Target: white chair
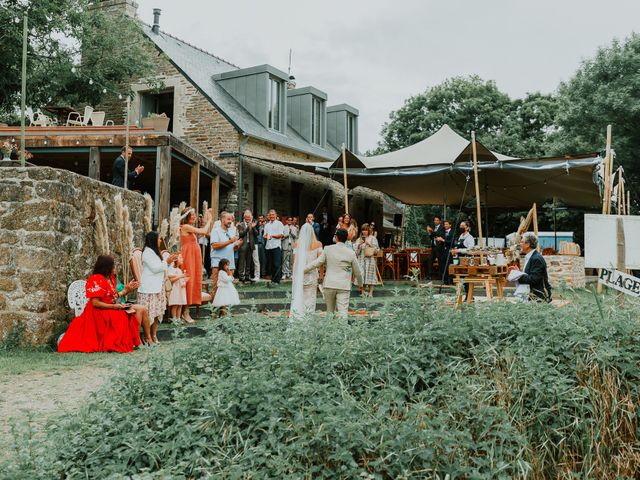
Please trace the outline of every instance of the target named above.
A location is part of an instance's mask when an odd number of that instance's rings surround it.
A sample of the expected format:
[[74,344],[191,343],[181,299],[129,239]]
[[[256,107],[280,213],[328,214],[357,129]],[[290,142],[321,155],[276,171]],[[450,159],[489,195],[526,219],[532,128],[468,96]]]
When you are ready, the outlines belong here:
[[40,126],[45,127],[54,124],[53,120],[51,118],[44,114],[39,110],[35,112],[30,107],[25,109],[25,114],[29,121],[29,126]]
[[104,124],[105,115],[106,115],[104,111],[93,111],[91,115],[91,124],[94,126],[103,126]]
[[72,283],[69,287],[67,296],[69,307],[75,311],[75,315],[78,316],[82,313],[88,301],[86,294],[86,280],[77,280]]
[[68,126],[87,126],[91,118],[94,109],[90,106],[86,106],[84,111],[84,115],[82,115],[78,112],[70,112],[66,124]]

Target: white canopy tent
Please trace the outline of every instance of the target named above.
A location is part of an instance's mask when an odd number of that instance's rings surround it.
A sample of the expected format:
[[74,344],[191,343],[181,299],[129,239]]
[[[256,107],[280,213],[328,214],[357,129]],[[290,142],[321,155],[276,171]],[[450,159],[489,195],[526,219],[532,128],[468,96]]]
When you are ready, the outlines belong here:
[[[368,157],[346,151],[346,163],[349,188],[363,186],[384,192],[407,204],[445,204],[453,206],[463,205],[474,198],[472,152],[471,142],[453,131],[448,125],[444,125],[436,133],[422,141],[400,150],[376,156]],[[603,160],[595,153],[546,158],[522,159],[510,157],[493,152],[480,143],[476,141],[479,178],[482,203],[487,207],[521,208],[528,207],[534,202],[541,204],[554,197],[573,207],[596,207],[601,204],[596,172]],[[342,174],[343,162],[342,155],[328,169],[325,165],[317,166],[316,171],[328,173],[338,179]]]

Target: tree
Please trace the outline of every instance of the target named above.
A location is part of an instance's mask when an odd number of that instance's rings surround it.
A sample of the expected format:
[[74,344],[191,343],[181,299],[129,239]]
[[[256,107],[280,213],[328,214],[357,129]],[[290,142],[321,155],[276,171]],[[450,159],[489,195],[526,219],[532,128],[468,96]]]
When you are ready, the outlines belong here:
[[[557,121],[559,129],[554,139],[554,149],[559,153],[569,151],[604,151],[607,125],[612,123],[613,137],[613,147],[616,153],[616,163],[624,167],[627,178],[636,189],[640,183],[640,167],[638,161],[638,153],[640,149],[640,35],[634,33],[623,42],[616,40],[610,46],[599,49],[594,58],[585,60],[574,76],[568,81],[560,85],[558,98],[559,106]],[[632,190],[633,194],[637,195],[637,190]]]
[[27,105],[39,107],[51,102],[62,102],[74,105],[81,103],[98,104],[105,94],[103,89],[120,92],[122,83],[131,77],[148,76],[152,71],[152,58],[140,40],[142,33],[137,22],[123,14],[105,12],[99,9],[89,9],[90,0],[0,0],[0,57],[3,61],[3,73],[0,77],[0,116],[7,118],[13,114],[20,100],[22,55],[23,15],[28,12],[29,26],[27,76]]
[[383,126],[380,151],[393,151],[416,143],[433,134],[446,123],[462,135],[468,135],[471,130],[476,130],[479,139],[494,136],[499,132],[511,107],[511,100],[507,95],[499,91],[495,83],[491,81],[485,81],[477,76],[452,78],[417,95],[409,98],[400,109],[390,114],[390,121]]

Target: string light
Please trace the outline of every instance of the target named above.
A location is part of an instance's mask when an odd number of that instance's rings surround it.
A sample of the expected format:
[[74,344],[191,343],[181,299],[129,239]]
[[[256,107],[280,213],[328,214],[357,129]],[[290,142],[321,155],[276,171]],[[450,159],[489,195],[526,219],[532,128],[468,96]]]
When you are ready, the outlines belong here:
[[94,84],[92,83],[94,83],[92,79],[89,79],[89,84],[92,85]]
[[105,88],[103,88],[102,93],[105,94],[107,93],[107,89]]

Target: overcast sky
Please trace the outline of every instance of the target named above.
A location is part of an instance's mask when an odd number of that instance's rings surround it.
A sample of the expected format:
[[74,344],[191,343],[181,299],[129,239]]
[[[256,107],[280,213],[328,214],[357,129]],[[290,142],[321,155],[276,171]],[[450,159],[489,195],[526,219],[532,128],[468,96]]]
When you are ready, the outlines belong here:
[[516,98],[533,91],[553,92],[560,81],[570,78],[583,59],[593,56],[599,46],[609,44],[613,38],[624,38],[640,26],[640,0],[358,0],[138,0],[140,18],[151,24],[153,7],[162,8],[161,29],[242,67],[267,63],[287,72],[289,49],[293,49],[292,71],[299,87],[311,85],[328,93],[330,104],[349,103],[360,110],[360,151],[376,147],[382,126],[391,111],[401,107],[405,99],[452,76],[474,74],[496,81],[499,88]]

